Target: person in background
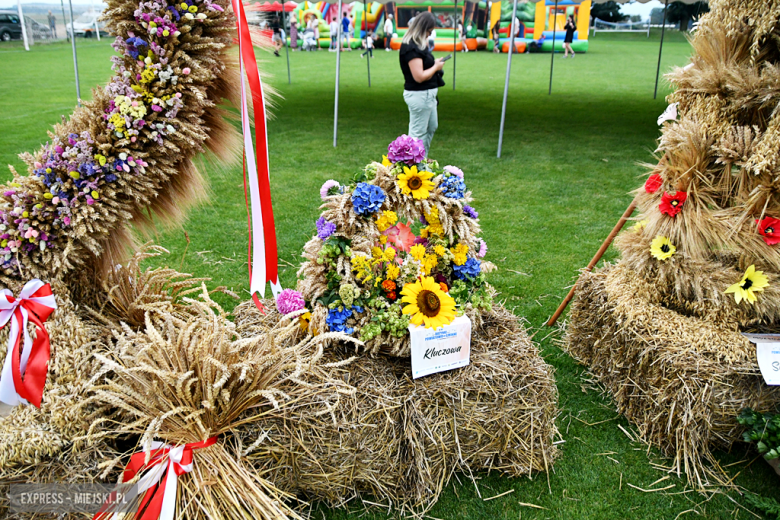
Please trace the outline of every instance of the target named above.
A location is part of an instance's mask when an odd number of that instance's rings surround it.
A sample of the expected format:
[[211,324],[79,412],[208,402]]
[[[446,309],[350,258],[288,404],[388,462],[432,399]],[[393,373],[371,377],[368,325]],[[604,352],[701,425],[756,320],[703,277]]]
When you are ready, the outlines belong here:
[[51,33],[53,39],[56,39],[56,19],[51,10],[49,10],[48,13],[48,20],[49,26]]
[[273,20],[271,24],[272,32],[272,43],[274,47],[274,56],[280,57],[279,51],[282,47],[282,36],[280,24],[278,16],[274,16]]
[[467,34],[466,30],[461,22],[459,22],[458,25],[458,31],[459,33],[462,46],[461,52],[468,52],[467,44],[466,39],[467,41]]
[[298,48],[298,39],[297,20],[294,13],[290,25],[290,47],[294,53]]
[[492,31],[492,36],[494,44],[493,53],[500,53],[500,30],[499,23],[500,25],[500,20],[493,25]]
[[370,58],[373,58],[374,36],[376,36],[372,33],[368,33],[366,37],[366,51],[360,55],[362,59],[368,53]]
[[320,36],[319,27],[320,20],[315,16],[313,18],[312,16],[313,27],[312,27],[314,34],[314,39],[315,43],[314,50],[317,51],[319,50],[319,40]]
[[350,35],[349,31],[350,27],[350,21],[348,17],[345,12],[341,21],[342,29],[342,40],[346,42],[346,46],[348,51],[352,51],[350,44]]
[[392,36],[394,31],[393,22],[393,14],[388,14],[385,20],[384,25],[385,42],[384,43],[386,51],[391,51],[391,44]]
[[428,36],[428,47],[430,52],[434,51],[435,45],[436,33],[435,28],[434,28]]
[[338,20],[334,17],[331,21],[329,25],[329,29],[331,44],[330,42],[329,52],[334,52],[338,51],[338,30],[340,24]]
[[408,135],[423,141],[427,157],[433,136],[438,126],[437,97],[439,87],[444,86],[443,75],[443,59],[435,59],[428,48],[428,38],[434,29],[435,23],[434,15],[429,12],[423,12],[417,16],[414,23],[407,31],[403,38],[399,54],[400,65],[404,78],[404,99],[408,107],[410,116]]
[[574,20],[573,15],[569,15],[564,28],[566,32],[563,45],[565,53],[564,54],[564,58],[568,57],[570,52],[573,59],[575,54],[571,46],[573,39],[574,33],[576,29],[576,25]]

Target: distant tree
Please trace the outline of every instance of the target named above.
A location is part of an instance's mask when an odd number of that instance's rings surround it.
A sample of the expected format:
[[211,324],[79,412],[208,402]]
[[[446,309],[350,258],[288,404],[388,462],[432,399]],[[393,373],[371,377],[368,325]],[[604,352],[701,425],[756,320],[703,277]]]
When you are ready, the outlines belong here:
[[637,22],[641,22],[642,20],[642,19],[641,15],[636,14],[631,16],[630,17],[630,21],[635,23]]
[[674,2],[668,5],[667,21],[673,23],[679,23],[679,27],[680,31],[688,31],[692,20],[697,17],[709,11],[709,7],[707,2],[700,1],[692,4],[685,4],[681,2]]
[[650,23],[653,25],[659,25],[663,23],[663,16],[664,8],[653,8],[650,13]]
[[603,21],[612,22],[619,22],[625,20],[627,17],[621,13],[619,4],[614,1],[609,1],[604,3],[592,5],[590,13],[593,21],[597,18]]

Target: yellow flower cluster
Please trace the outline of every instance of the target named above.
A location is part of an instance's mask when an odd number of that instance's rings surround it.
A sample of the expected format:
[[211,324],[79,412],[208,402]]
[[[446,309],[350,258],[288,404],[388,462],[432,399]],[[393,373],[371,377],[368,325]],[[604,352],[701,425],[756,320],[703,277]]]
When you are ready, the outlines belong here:
[[420,244],[416,244],[410,248],[410,253],[415,260],[422,262],[425,255],[426,251],[424,246]]
[[114,98],[115,105],[119,110],[119,114],[126,114],[131,116],[135,119],[141,119],[146,115],[147,111],[146,107],[141,101],[133,100],[126,96],[121,95]]
[[385,231],[396,224],[398,220],[397,214],[392,211],[383,211],[382,215],[378,219],[376,222],[378,228],[381,233]]
[[142,71],[141,76],[140,83],[144,84],[152,82],[156,77],[156,70],[148,66]]
[[435,235],[444,236],[444,230],[440,222],[439,214],[439,210],[437,206],[434,206],[430,212],[425,214],[425,218],[428,223],[428,226],[422,229],[420,235],[425,238],[429,237],[431,235]]
[[108,120],[114,127],[116,132],[122,133],[125,137],[129,137],[125,129],[126,122],[124,117],[122,115],[115,113],[110,116]]
[[437,266],[438,262],[438,257],[435,255],[426,255],[422,261],[422,268],[425,275],[429,275],[432,270]]
[[373,247],[372,250],[373,261],[373,265],[377,265],[383,262],[392,262],[395,258],[396,254],[396,250],[394,248],[390,247],[383,251],[380,247]]
[[388,280],[396,280],[400,274],[400,267],[394,264],[388,264],[386,268],[386,276]]
[[359,281],[368,282],[372,279],[372,261],[365,255],[361,254],[357,254],[351,259],[352,271],[355,272],[356,277]]
[[467,254],[469,250],[468,246],[460,242],[458,245],[450,249],[454,257],[453,261],[456,265],[461,266],[465,264],[467,260]]

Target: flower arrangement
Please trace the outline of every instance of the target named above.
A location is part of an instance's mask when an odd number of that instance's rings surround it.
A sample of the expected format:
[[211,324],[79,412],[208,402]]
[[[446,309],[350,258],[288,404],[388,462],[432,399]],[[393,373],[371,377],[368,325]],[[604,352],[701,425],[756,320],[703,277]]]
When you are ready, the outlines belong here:
[[117,37],[113,45],[118,54],[112,58],[114,75],[105,87],[96,90],[94,96],[50,134],[50,141],[34,154],[22,154],[31,174],[27,177],[17,176],[0,190],[0,276],[24,278],[62,274],[80,264],[97,261],[103,251],[118,252],[129,243],[128,223],[148,220],[152,209],[164,220],[178,217],[187,201],[197,198],[201,180],[191,160],[206,145],[213,148],[224,147],[232,132],[214,105],[228,95],[226,83],[214,81],[219,77],[231,78],[235,71],[219,58],[230,43],[234,21],[226,11],[228,3],[223,0],[148,1],[132,2],[111,0],[107,11],[109,28]]
[[316,222],[317,234],[305,246],[298,287],[311,313],[309,330],[345,332],[367,343],[368,349],[400,355],[408,354],[408,324],[437,327],[450,323],[456,316],[468,313],[472,316],[491,309],[493,291],[484,276],[494,266],[483,259],[487,252],[487,243],[480,238],[479,213],[469,205],[472,201],[459,168],[452,166],[441,168],[436,161],[424,158],[423,143],[408,136],[401,136],[390,144],[382,162],[374,162],[355,175],[350,183],[326,182],[321,189],[324,211]]

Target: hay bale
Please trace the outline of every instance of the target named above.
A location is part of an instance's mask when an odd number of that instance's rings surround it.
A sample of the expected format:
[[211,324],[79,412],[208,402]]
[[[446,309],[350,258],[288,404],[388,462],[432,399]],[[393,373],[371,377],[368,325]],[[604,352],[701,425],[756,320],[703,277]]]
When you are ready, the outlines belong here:
[[[342,380],[358,390],[354,395],[342,397],[339,407],[326,414],[311,414],[319,403],[303,401],[284,408],[285,420],[257,421],[237,434],[243,444],[257,446],[248,456],[259,472],[282,489],[337,506],[362,496],[400,510],[417,511],[430,509],[455,472],[471,474],[493,470],[515,477],[549,469],[558,454],[552,438],[556,435],[557,395],[552,368],[545,363],[515,316],[498,305],[473,332],[470,366],[413,381],[408,358],[363,355],[347,366],[340,365],[353,352],[344,347],[326,349],[322,363],[330,363],[331,377]],[[237,331],[244,336],[253,326],[258,333],[275,318],[273,311],[263,318],[249,301],[235,309]]]
[[690,481],[700,486],[723,475],[705,463],[716,463],[711,450],[727,449],[735,442],[741,441],[741,428],[735,420],[741,409],[748,407],[762,411],[776,409],[780,403],[780,388],[765,386],[755,359],[755,348],[742,336],[734,322],[708,320],[692,315],[685,315],[664,306],[664,299],[654,284],[640,278],[623,262],[583,275],[578,283],[577,296],[572,305],[565,341],[566,350],[591,370],[614,397],[618,410],[638,427],[641,438],[673,459],[673,469],[678,475],[685,473]]

